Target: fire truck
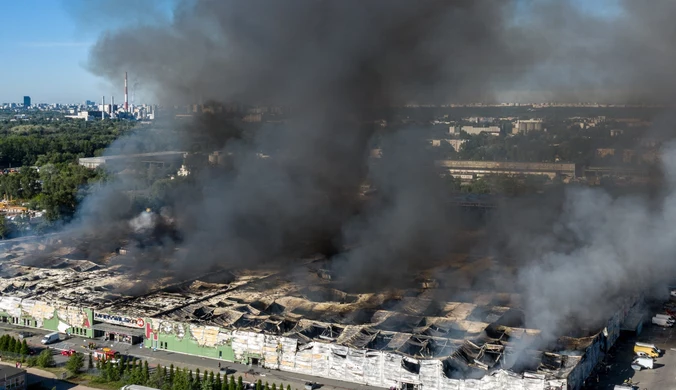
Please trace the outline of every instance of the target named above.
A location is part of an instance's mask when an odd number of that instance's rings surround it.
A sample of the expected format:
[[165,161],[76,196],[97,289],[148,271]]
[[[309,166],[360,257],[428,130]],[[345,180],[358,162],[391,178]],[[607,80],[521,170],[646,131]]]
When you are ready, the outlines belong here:
[[109,348],[101,348],[93,351],[93,359],[103,361],[108,361],[112,363],[117,363],[122,355],[118,352]]

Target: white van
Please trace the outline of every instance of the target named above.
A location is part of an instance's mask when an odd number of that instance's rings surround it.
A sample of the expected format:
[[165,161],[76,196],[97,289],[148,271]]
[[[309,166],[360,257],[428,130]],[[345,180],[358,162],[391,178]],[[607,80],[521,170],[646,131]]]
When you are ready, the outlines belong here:
[[54,332],[46,335],[42,338],[41,343],[44,345],[50,344],[55,342],[59,341],[59,334],[58,332]]
[[635,359],[634,359],[631,365],[631,368],[638,371],[642,369],[653,369],[654,360],[651,358],[647,358],[639,357]]

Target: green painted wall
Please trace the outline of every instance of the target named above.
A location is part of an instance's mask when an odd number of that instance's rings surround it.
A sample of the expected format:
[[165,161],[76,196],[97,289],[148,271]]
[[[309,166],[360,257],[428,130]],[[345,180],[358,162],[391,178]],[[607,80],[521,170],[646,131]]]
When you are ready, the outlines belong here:
[[[55,308],[54,315],[51,319],[47,319],[42,322],[42,326],[38,326],[38,321],[34,318],[23,314],[15,325],[35,328],[39,328],[52,331],[58,331],[58,326],[60,321],[58,317],[58,310]],[[90,325],[93,323],[93,311],[89,309],[83,309],[88,319],[88,323],[89,327],[86,327],[87,324],[68,324],[84,329],[84,333],[77,336],[80,336],[89,338],[93,337],[93,332]],[[7,317],[7,323],[12,325],[12,316],[5,312],[0,311],[0,317]],[[30,321],[30,323],[24,325],[24,320]],[[72,334],[75,334],[72,327],[70,330]]]
[[[206,357],[218,359],[220,354],[220,359],[228,361],[235,361],[234,352],[230,344],[226,344],[213,347],[204,346],[200,346],[190,334],[188,325],[184,325],[185,333],[184,337],[180,338],[173,334],[160,333],[156,342],[151,335],[151,339],[144,339],[144,346],[148,348],[152,348],[156,346],[159,349],[165,349],[169,351],[177,352]],[[161,348],[163,343],[166,343],[166,347]],[[146,321],[153,321],[147,318]]]

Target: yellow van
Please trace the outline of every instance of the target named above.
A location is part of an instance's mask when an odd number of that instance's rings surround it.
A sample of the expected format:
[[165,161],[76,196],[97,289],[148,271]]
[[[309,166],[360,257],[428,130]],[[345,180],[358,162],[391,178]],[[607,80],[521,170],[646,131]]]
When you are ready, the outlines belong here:
[[656,358],[660,356],[661,351],[652,344],[639,343],[637,342],[634,347],[634,353],[638,355],[645,355],[652,358]]

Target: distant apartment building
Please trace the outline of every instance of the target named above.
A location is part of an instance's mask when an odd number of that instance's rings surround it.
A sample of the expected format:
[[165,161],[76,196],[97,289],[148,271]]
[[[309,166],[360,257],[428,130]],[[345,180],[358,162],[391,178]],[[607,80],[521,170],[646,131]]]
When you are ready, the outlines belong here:
[[494,135],[501,135],[501,130],[499,126],[451,126],[448,133],[457,135],[463,132],[472,135],[477,135],[483,133]]
[[468,141],[464,139],[445,139],[444,141],[448,142],[454,149],[457,152],[459,152],[462,145]]
[[517,120],[512,130],[513,134],[521,133],[522,134],[527,133],[533,131],[542,131],[544,127],[543,126],[543,121],[539,119],[530,119],[528,120]]
[[542,163],[520,162],[477,161],[449,160],[437,160],[436,165],[444,174],[448,174],[463,179],[472,179],[490,174],[509,175],[545,175],[552,179],[556,177],[561,177],[566,181],[575,178],[576,174],[576,166],[572,163]]
[[431,146],[434,147],[439,147],[443,144],[447,144],[453,147],[453,148],[457,153],[460,149],[461,145],[467,142],[467,140],[465,139],[429,139],[428,141]]
[[26,107],[30,107],[31,105],[31,100],[30,96],[24,96],[23,99],[23,106]]
[[92,113],[96,114],[96,112],[85,111],[81,111],[74,115],[68,115],[64,116],[67,118],[76,119],[82,119],[86,121],[89,121],[102,118],[100,112],[98,116],[99,117],[93,117]]

